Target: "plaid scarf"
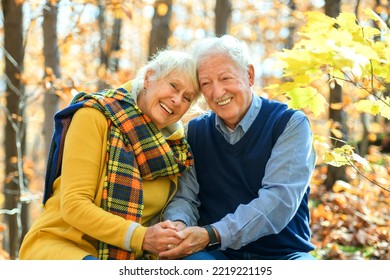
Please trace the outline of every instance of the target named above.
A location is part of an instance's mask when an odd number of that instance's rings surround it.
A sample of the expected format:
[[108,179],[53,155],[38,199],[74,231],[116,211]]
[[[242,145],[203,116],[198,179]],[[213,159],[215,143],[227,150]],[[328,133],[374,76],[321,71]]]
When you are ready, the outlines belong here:
[[[92,107],[102,112],[106,117],[109,125],[107,149],[107,171],[103,191],[101,206],[104,210],[129,220],[137,222],[141,221],[143,206],[143,195],[142,180],[153,180],[159,177],[167,177],[179,175],[193,164],[193,160],[189,145],[184,138],[176,140],[166,140],[160,132],[147,116],[143,114],[125,89],[120,88],[115,90],[108,90],[90,94],[82,92],[76,95],[69,106],[55,115],[55,127],[48,160],[43,201],[44,204],[51,195],[53,182],[61,174],[62,156],[65,137],[74,113],[81,107]],[[99,259],[135,259],[135,252],[122,249],[99,241]]]

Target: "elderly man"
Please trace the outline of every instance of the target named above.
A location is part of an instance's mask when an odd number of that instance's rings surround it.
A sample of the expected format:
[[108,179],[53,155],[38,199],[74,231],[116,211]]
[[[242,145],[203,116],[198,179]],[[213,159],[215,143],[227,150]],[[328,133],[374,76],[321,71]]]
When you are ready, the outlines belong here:
[[164,218],[176,221],[178,227],[183,228],[182,234],[186,237],[178,246],[169,246],[170,250],[160,253],[160,258],[209,259],[265,259],[269,260],[282,259],[316,259],[309,253],[315,248],[310,241],[311,233],[309,225],[310,219],[308,203],[310,189],[309,184],[315,165],[316,156],[312,146],[312,135],[309,121],[302,111],[288,109],[285,104],[257,96],[252,89],[255,79],[255,71],[250,59],[247,45],[231,36],[227,36],[204,39],[195,49],[199,84],[211,111],[190,121],[188,125],[187,136],[195,158],[195,169],[179,178],[179,192],[165,211]]

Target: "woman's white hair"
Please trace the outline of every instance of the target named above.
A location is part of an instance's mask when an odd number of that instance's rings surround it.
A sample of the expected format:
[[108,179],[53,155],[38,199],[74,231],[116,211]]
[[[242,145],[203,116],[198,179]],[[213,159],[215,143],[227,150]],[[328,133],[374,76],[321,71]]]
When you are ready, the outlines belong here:
[[[171,50],[165,49],[167,50],[161,50],[156,53],[147,64],[142,67],[137,73],[135,78],[142,86],[146,73],[151,69],[153,73],[150,77],[151,80],[157,80],[165,78],[173,73],[179,73],[183,74],[189,80],[196,91],[197,97],[200,95],[200,91],[196,73],[196,63],[193,57],[188,53],[181,51]],[[138,88],[142,90],[143,86]]]
[[224,55],[229,57],[240,67],[244,70],[247,70],[249,64],[251,64],[251,60],[247,44],[233,36],[229,35],[224,35],[221,37],[214,37],[206,38],[202,40],[195,46],[193,51],[193,55],[198,64],[209,57],[213,55]]

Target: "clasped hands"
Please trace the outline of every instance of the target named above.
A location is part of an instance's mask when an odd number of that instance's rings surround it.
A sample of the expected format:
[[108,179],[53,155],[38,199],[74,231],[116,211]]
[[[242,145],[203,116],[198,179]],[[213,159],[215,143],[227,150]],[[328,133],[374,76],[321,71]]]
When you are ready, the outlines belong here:
[[209,237],[207,232],[204,228],[196,226],[190,227],[186,227],[184,223],[180,222],[164,221],[149,227],[146,232],[142,248],[143,250],[158,254],[161,259],[176,259],[184,257],[204,249],[209,242]]

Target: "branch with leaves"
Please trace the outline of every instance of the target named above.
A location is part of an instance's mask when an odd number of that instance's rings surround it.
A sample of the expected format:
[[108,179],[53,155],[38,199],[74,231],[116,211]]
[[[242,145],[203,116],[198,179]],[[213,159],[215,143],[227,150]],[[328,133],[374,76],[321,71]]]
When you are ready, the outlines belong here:
[[[358,89],[353,92],[343,92],[344,95],[350,94],[349,98],[358,112],[364,112],[374,116],[379,115],[390,120],[390,97],[385,95],[389,91],[390,77],[390,34],[389,29],[380,17],[371,10],[366,10],[367,21],[359,23],[355,15],[351,13],[342,13],[336,18],[329,17],[319,12],[306,12],[307,21],[300,31],[301,40],[295,44],[291,50],[286,49],[276,54],[279,62],[278,66],[282,68],[284,73],[283,77],[287,82],[271,85],[266,88],[273,96],[284,95],[289,106],[294,109],[301,109],[305,108],[311,111],[315,118],[325,112],[326,102],[324,87],[317,85],[325,83],[338,83],[342,88],[346,82]],[[356,163],[361,164],[365,170],[369,170],[369,162],[355,153],[352,146],[346,144],[342,147],[333,149],[329,148],[323,153],[325,163],[335,166],[349,165],[357,169]],[[379,23],[380,28],[375,28],[367,25],[369,19]],[[377,182],[370,181],[387,191],[390,189],[380,186]],[[318,137],[316,141],[327,141]],[[330,106],[341,107],[336,104]]]

